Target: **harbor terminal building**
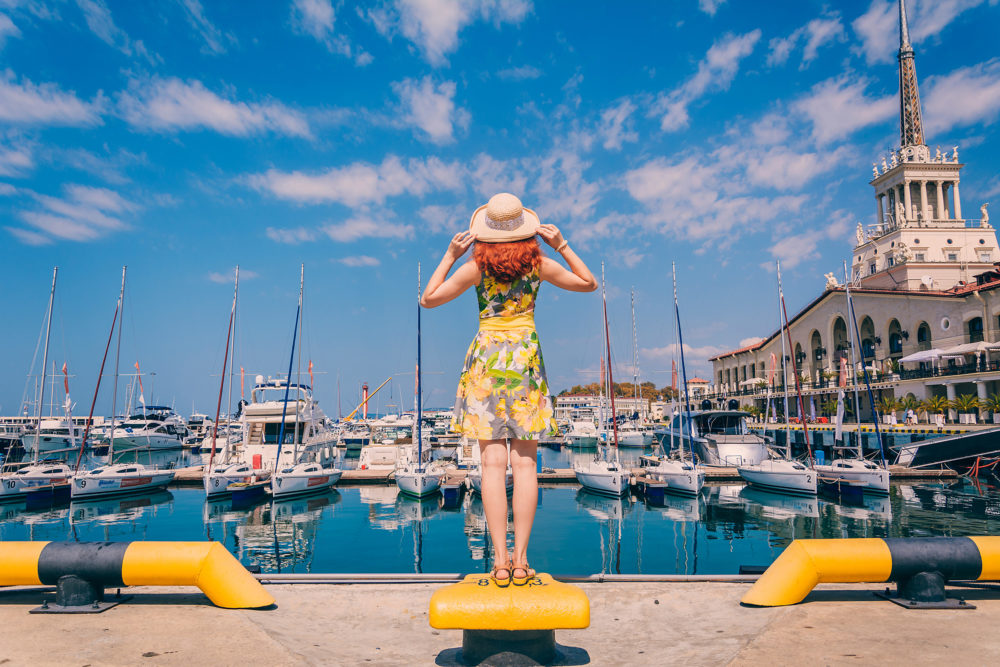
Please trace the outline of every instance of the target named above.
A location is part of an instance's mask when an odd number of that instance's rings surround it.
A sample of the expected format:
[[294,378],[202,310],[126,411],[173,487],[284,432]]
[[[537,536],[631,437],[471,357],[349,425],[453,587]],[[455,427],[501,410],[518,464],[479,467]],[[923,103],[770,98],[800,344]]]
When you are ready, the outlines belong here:
[[[836,395],[843,378],[849,383],[858,378],[862,364],[870,370],[876,397],[902,399],[909,396],[919,401],[938,396],[951,400],[969,394],[983,400],[1000,391],[1000,253],[985,201],[963,209],[959,186],[962,169],[958,147],[933,149],[925,142],[913,50],[909,41],[904,4],[900,1],[899,98],[900,146],[873,163],[870,184],[874,191],[874,209],[870,225],[857,224],[855,248],[847,262],[848,276],[839,269],[826,275],[825,290],[799,312],[789,315],[789,335],[778,329],[756,343],[712,357],[713,376],[707,397],[720,403],[736,397],[742,405],[764,408],[769,396],[782,396],[782,359],[788,375],[788,390],[795,395],[793,372],[800,376],[807,418]],[[846,281],[850,281],[857,327],[848,310]],[[862,400],[861,419],[871,419],[866,400]]]

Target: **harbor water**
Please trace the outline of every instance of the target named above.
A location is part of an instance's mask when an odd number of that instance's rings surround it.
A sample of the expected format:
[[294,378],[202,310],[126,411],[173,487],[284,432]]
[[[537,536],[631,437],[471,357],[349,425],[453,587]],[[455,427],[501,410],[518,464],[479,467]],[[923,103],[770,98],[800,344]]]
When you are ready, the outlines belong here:
[[[741,484],[708,484],[699,498],[669,497],[659,506],[648,504],[635,494],[613,499],[592,494],[570,484],[541,487],[530,552],[533,567],[564,575],[605,573],[678,574],[735,574],[741,565],[768,565],[794,538],[950,536],[1000,533],[1000,487],[960,480],[946,483],[893,483],[889,497],[865,498],[863,504],[846,505],[815,498],[793,497],[746,488]],[[84,502],[44,511],[28,511],[22,503],[0,504],[0,540],[218,540],[245,564],[270,572],[441,572],[462,573],[488,570],[490,549],[481,499],[468,491],[456,508],[444,507],[439,496],[419,501],[399,495],[395,485],[342,486],[322,495],[235,509],[229,500],[207,502],[199,487],[174,487],[158,493]],[[600,453],[596,450],[553,450],[539,449],[539,467],[563,468]],[[626,465],[634,465],[643,449],[622,449],[620,455]],[[161,452],[158,457],[175,456],[178,464],[192,464],[189,454]]]

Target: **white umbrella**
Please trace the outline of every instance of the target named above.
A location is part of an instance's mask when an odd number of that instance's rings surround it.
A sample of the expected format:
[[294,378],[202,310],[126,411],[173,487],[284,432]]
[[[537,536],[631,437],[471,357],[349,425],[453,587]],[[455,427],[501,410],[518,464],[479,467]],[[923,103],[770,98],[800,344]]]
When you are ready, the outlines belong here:
[[739,383],[739,386],[743,387],[746,386],[757,386],[767,384],[767,380],[763,378],[756,377],[750,378]]
[[919,351],[901,358],[898,362],[903,363],[915,363],[933,361],[938,359],[942,355],[942,350],[935,348],[927,350]]

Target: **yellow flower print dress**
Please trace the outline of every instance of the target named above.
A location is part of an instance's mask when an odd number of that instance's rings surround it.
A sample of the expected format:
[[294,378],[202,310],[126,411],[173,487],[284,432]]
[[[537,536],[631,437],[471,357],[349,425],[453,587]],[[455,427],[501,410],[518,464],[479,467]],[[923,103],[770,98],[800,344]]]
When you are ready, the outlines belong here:
[[[480,330],[470,345],[458,386],[451,430],[478,439],[500,439],[509,438],[535,440],[545,433],[554,433],[553,412],[537,332],[531,327],[504,330]],[[507,285],[484,273],[476,289],[480,320],[495,317],[508,317],[533,313],[535,301],[541,280],[537,269]]]

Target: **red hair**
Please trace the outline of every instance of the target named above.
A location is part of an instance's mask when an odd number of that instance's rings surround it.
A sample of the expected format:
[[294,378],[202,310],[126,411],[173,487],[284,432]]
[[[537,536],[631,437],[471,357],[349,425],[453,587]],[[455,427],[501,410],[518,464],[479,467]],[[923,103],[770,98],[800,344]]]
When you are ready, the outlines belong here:
[[541,264],[543,256],[538,241],[534,236],[523,240],[499,243],[475,243],[473,258],[481,272],[488,274],[501,283],[510,283],[528,274]]

